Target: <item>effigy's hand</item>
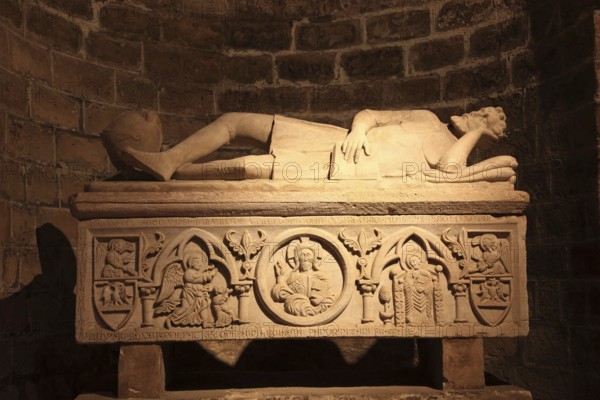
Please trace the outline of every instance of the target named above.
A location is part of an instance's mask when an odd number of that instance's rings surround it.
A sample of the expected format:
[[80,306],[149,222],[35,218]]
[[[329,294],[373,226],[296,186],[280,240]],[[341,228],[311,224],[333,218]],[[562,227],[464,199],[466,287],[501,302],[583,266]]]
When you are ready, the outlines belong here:
[[353,130],[347,135],[345,140],[342,145],[341,150],[344,155],[344,159],[349,163],[352,159],[356,163],[358,163],[361,157],[363,149],[366,155],[371,155],[370,146],[366,134],[363,130]]

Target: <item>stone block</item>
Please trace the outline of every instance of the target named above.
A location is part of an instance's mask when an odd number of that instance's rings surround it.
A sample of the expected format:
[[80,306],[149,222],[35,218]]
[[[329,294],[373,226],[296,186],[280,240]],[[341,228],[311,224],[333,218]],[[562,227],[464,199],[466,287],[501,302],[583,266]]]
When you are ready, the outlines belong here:
[[410,55],[409,59],[413,69],[417,71],[428,71],[447,66],[458,64],[464,57],[464,41],[463,36],[453,36],[448,38],[431,40],[413,45],[410,49]]
[[7,68],[9,67],[9,54],[8,39],[8,35],[7,30],[2,28],[1,30],[0,28],[0,66]]
[[241,83],[253,83],[259,81],[263,81],[267,83],[272,83],[273,79],[273,62],[271,56],[264,56],[235,56],[226,58],[223,62],[224,71],[223,72],[225,78]]
[[590,18],[586,18],[571,29],[567,30],[560,36],[559,45],[564,51],[564,68],[567,69],[578,65],[587,61],[592,54],[595,44],[595,36],[594,25]]
[[[18,251],[14,246],[10,248],[4,248],[0,254],[3,257],[0,271],[2,274],[2,288],[4,292],[12,292],[18,289],[19,273],[19,264]],[[8,318],[4,321],[2,321],[2,316],[0,312],[0,322],[4,322],[8,323]],[[4,331],[4,329],[0,330],[0,331]]]
[[223,57],[212,52],[206,52],[174,46],[168,44],[148,43],[144,47],[144,53],[145,67],[148,73],[149,77],[158,82],[165,82],[178,83],[183,86],[187,85],[191,82],[200,84],[209,83],[215,83],[220,81],[222,77],[222,67]]
[[0,182],[3,182],[0,186],[0,197],[13,201],[16,201],[20,202],[25,201],[25,164],[14,161],[3,161],[1,164],[1,169]]
[[217,102],[220,112],[250,112],[269,113],[302,112],[307,110],[307,94],[306,90],[294,87],[281,87],[247,88],[226,90],[219,95]]
[[141,42],[127,40],[120,38],[116,38],[108,34],[101,32],[90,31],[86,40],[86,53],[89,59],[121,68],[130,69],[138,69],[141,65]]
[[552,326],[544,324],[531,324],[529,336],[524,339],[524,358],[525,362],[535,365],[568,365],[569,360],[568,349],[568,332],[566,328]]
[[58,16],[50,14],[38,6],[33,6],[28,9],[27,20],[27,31],[34,34],[43,41],[59,50],[69,51],[75,53],[80,49],[83,42],[83,35],[81,29],[74,23]]
[[180,114],[199,115],[209,115],[214,113],[214,96],[213,91],[197,87],[189,87],[163,86],[159,92],[159,107],[161,112],[170,112]]
[[77,17],[86,19],[91,20],[93,16],[93,8],[91,0],[45,0],[45,3],[66,13],[71,17]]
[[54,79],[54,84],[57,89],[71,94],[76,97],[96,101],[101,101],[109,103],[114,103],[114,71],[110,69],[73,57],[68,56],[58,53],[54,53],[53,61]]
[[413,11],[406,11],[370,17],[367,20],[366,26],[368,43],[379,43],[404,40],[428,36],[430,33],[430,15],[429,10],[417,10]]
[[387,107],[396,108],[405,108],[408,106],[421,106],[440,101],[440,83],[438,75],[428,75],[430,76],[417,77],[400,80],[395,80],[391,82],[384,97]]
[[0,9],[0,17],[10,22],[15,28],[20,28],[22,23],[22,17],[23,15],[22,8],[18,0],[4,0]]
[[509,80],[507,67],[502,60],[495,61],[471,68],[465,68],[449,72],[445,76],[443,84],[444,88],[443,97],[446,100],[455,100],[473,97],[477,97],[501,92],[507,87]]
[[121,73],[120,71],[116,76],[116,83],[117,87],[116,92],[116,100],[117,104],[130,107],[137,109],[156,109],[158,105],[157,97],[158,98],[156,85],[150,80],[142,78],[135,74]]
[[402,47],[388,47],[369,50],[347,52],[342,54],[340,63],[350,78],[364,79],[375,78],[401,77],[405,74],[404,67],[404,52]]
[[296,27],[296,47],[301,50],[322,50],[347,47],[361,43],[361,33],[359,21],[347,20],[348,21],[326,22],[320,22],[300,25]]
[[518,48],[526,45],[528,37],[528,20],[524,18],[517,18],[476,30],[470,37],[470,57],[487,57]]
[[24,207],[13,205],[11,208],[11,237],[14,242],[25,244],[30,244],[32,245],[36,243],[35,228],[36,230],[36,220],[35,209],[28,207]]
[[[98,135],[101,131],[105,129],[115,116],[129,109],[102,104],[90,102],[86,102],[84,110],[84,130],[87,134]],[[138,109],[142,107],[135,107]]]
[[10,68],[21,75],[27,75],[37,79],[49,82],[52,80],[50,54],[46,49],[35,45],[15,35],[9,34],[10,46]]
[[436,21],[437,30],[444,31],[471,26],[488,20],[495,4],[490,0],[452,0],[442,6],[437,14]]
[[160,35],[160,26],[158,17],[154,14],[143,10],[143,9],[126,5],[116,4],[108,4],[101,9],[99,17],[101,26],[107,30],[128,37],[140,38],[156,40]]
[[483,338],[475,338],[471,339],[442,339],[442,364],[443,388],[449,390],[474,389],[479,389],[485,387],[484,374],[484,363],[483,342]]
[[81,107],[81,100],[48,87],[34,84],[30,90],[32,115],[34,119],[42,122],[51,124],[69,129],[80,129]]
[[185,17],[177,17],[163,20],[163,34],[166,41],[195,48],[213,50],[222,49],[227,40],[227,32],[225,24],[218,20],[214,21],[207,18],[200,18],[186,15]]
[[323,84],[333,80],[335,76],[334,72],[335,54],[320,54],[306,53],[300,54],[278,56],[275,61],[277,68],[279,78],[291,81],[306,81]]
[[98,137],[87,137],[75,135],[64,131],[59,131],[57,134],[57,162],[62,162],[66,164],[68,168],[74,168],[75,170],[84,171],[92,176],[95,173],[100,174],[107,169],[107,155]]
[[121,345],[119,355],[119,373],[118,396],[121,398],[144,398],[161,397],[165,390],[165,378],[162,351],[159,345]]
[[26,182],[27,198],[28,202],[36,204],[53,205],[59,205],[59,186],[58,188],[59,173],[56,167],[37,164],[30,164],[27,166],[26,177]]
[[14,156],[31,160],[41,161],[49,163],[54,162],[54,134],[52,128],[48,126],[15,117],[11,115],[8,121],[8,128],[6,138],[6,149]]
[[31,284],[35,279],[43,273],[38,252],[36,247],[32,246],[27,248],[21,248],[19,254],[20,266],[19,283],[21,287],[25,287]]
[[292,27],[290,22],[286,21],[245,21],[243,18],[229,23],[228,26],[229,33],[228,46],[239,49],[254,49],[268,51],[285,50],[290,48],[292,39],[291,34]]
[[172,144],[180,141],[188,136],[190,132],[194,132],[207,125],[208,121],[207,118],[190,117],[168,114],[159,114],[163,130],[163,141],[168,144]]
[[98,179],[97,171],[93,170],[87,171],[82,167],[73,164],[64,168],[60,172],[59,180],[60,200],[61,207],[69,204],[69,197],[84,190],[85,183],[91,181]]
[[10,234],[10,210],[9,203],[5,201],[0,201],[0,221],[3,221],[0,225],[0,243],[5,244],[9,242]]
[[38,227],[46,224],[50,224],[63,234],[70,242],[71,246],[75,246],[77,243],[77,222],[70,214],[68,208],[39,207],[38,216]]
[[28,112],[28,91],[29,85],[27,80],[13,73],[0,68],[0,105],[4,106],[9,111],[22,116],[26,116]]

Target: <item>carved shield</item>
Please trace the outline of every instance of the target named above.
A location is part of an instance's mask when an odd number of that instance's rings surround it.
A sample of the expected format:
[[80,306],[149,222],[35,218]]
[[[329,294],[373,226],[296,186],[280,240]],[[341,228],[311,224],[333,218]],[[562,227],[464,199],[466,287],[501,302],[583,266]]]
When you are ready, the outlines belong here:
[[99,316],[106,325],[112,330],[117,331],[123,328],[131,317],[138,301],[138,294],[137,281],[133,280],[109,280],[105,281],[96,281],[94,284],[94,294],[93,296],[95,308]]
[[471,304],[476,315],[481,323],[490,326],[496,326],[502,322],[508,313],[512,302],[512,276],[509,274],[501,274],[491,275],[477,274],[469,277],[471,283],[469,290]]

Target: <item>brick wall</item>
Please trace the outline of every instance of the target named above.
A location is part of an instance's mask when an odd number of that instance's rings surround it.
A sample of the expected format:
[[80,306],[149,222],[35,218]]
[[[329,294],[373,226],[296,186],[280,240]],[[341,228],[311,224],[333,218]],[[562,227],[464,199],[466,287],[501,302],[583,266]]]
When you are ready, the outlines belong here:
[[[75,222],[68,213],[68,196],[83,189],[83,182],[115,174],[97,137],[112,117],[124,110],[156,110],[160,115],[167,143],[173,143],[227,111],[277,113],[349,127],[354,113],[362,108],[428,108],[446,122],[449,116],[487,105],[501,105],[509,116],[509,138],[494,149],[475,157],[510,153],[520,161],[518,187],[532,194],[532,205],[528,211],[528,258],[530,282],[531,336],[519,340],[487,339],[487,370],[512,383],[530,388],[538,399],[582,398],[598,391],[596,351],[600,345],[598,301],[598,216],[594,103],[592,0],[419,0],[360,1],[190,0],[0,0],[0,153],[2,169],[0,191],[0,355],[0,394],[0,398],[72,398],[77,392],[114,388],[115,347],[77,346],[73,340],[73,302]],[[232,145],[222,153],[236,156],[249,151]]]

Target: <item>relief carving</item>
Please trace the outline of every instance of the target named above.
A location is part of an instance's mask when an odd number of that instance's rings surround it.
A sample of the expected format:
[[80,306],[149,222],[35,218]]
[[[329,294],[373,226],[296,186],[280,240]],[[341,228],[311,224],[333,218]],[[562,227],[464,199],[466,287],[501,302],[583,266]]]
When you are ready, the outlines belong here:
[[231,229],[226,235],[226,240],[233,253],[238,255],[242,260],[241,269],[242,275],[239,279],[245,280],[243,279],[254,280],[254,266],[253,259],[264,246],[267,236],[263,230],[258,230],[258,240],[253,240],[249,232],[246,229],[240,239],[236,241],[234,237],[237,233]]
[[100,318],[110,329],[117,331],[124,327],[131,317],[138,301],[137,281],[139,277],[139,237],[126,237],[96,238],[94,249],[94,267],[93,302]]
[[260,253],[256,269],[256,297],[260,305],[271,318],[285,324],[299,326],[310,326],[324,324],[331,321],[341,313],[347,305],[354,290],[353,280],[356,274],[348,270],[350,255],[340,246],[337,238],[324,230],[312,228],[298,228],[285,231],[273,240],[274,245],[267,250]]
[[358,255],[359,257],[357,261],[357,268],[361,271],[358,280],[371,280],[370,272],[368,269],[368,261],[366,257],[367,255],[382,245],[382,234],[378,229],[374,228],[374,236],[369,236],[363,228],[355,239],[346,234],[346,229],[341,230],[339,235],[345,246],[352,252]]
[[105,260],[104,266],[101,273],[102,278],[117,278],[134,277],[137,275],[135,259],[135,243],[119,238],[117,239],[111,239],[108,243],[108,249]]
[[[510,246],[507,234],[502,232],[492,233],[487,232],[479,234],[462,229],[456,238],[449,237],[449,228],[442,236],[442,240],[446,243],[454,255],[460,259],[459,264],[462,270],[461,277],[468,286],[471,305],[474,312],[481,323],[491,326],[495,326],[502,322],[508,313],[512,300],[511,290],[513,278],[509,268],[510,260]],[[458,307],[464,307],[462,287],[457,287],[454,292],[457,303],[457,318],[464,319],[465,312]]]
[[[425,326],[433,326],[444,322],[442,297],[438,274],[444,269],[440,266],[427,263],[426,256],[423,250],[422,254],[413,254],[409,253],[400,258],[399,265],[391,269],[390,274],[392,281],[392,289],[394,293],[394,313],[396,325]],[[410,248],[412,253],[415,243],[407,242],[405,249]]]
[[274,301],[284,304],[284,309],[286,313],[296,316],[313,316],[321,313],[330,308],[336,298],[332,290],[328,274],[320,269],[323,256],[322,246],[306,237],[298,239],[293,241],[286,247],[286,263],[289,268],[277,261],[274,267],[276,282],[271,291],[271,295]]

